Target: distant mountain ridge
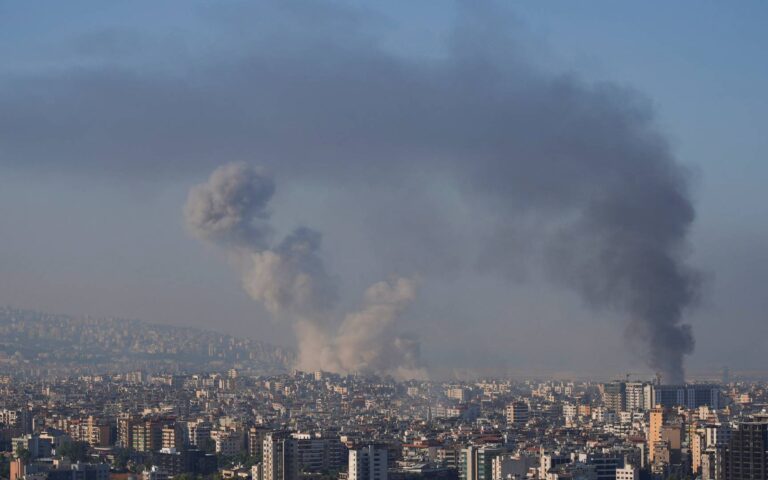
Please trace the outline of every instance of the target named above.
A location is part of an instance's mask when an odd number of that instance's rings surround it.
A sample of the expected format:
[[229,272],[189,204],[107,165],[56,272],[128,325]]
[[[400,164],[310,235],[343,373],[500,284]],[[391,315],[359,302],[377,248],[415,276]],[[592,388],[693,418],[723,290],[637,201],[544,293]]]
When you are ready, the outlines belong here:
[[253,373],[272,373],[284,371],[292,365],[295,353],[291,350],[254,339],[232,336],[195,328],[155,324],[137,320],[52,314],[0,306],[0,371],[11,373],[26,372],[40,374],[68,371],[73,374],[121,372],[139,369],[154,372],[215,371],[235,368]]

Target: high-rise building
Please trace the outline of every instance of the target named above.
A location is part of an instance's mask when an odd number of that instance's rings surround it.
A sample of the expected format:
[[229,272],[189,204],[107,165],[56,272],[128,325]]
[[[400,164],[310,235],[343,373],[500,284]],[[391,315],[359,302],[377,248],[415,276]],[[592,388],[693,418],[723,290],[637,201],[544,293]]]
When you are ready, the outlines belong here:
[[342,456],[346,451],[338,436],[306,433],[293,433],[291,437],[295,454],[295,459],[298,469],[303,472],[312,472],[335,471],[339,470],[342,464]]
[[593,466],[597,480],[616,480],[617,469],[624,467],[624,458],[622,455],[605,453],[593,453],[586,456],[585,463],[588,465]]
[[250,456],[262,457],[263,447],[263,442],[268,431],[265,427],[256,426],[251,428],[248,430],[247,443],[247,451]]
[[698,474],[701,469],[701,461],[703,453],[706,447],[706,438],[704,432],[700,430],[692,432],[689,439],[691,460],[691,469],[694,474]]
[[627,382],[625,385],[625,411],[634,411],[645,410],[647,406],[645,401],[646,397],[646,387],[648,384],[641,382]]
[[89,416],[86,425],[86,440],[92,447],[106,447],[111,445],[113,428],[106,420],[96,418],[93,416]]
[[201,419],[195,420],[197,421],[188,422],[186,432],[188,436],[187,443],[201,449],[207,448],[212,441],[211,437],[212,427],[211,423]]
[[664,409],[660,406],[656,406],[651,410],[649,423],[647,443],[648,443],[648,457],[649,463],[652,463],[654,459],[655,444],[661,440],[661,433],[664,421]]
[[603,384],[603,402],[606,408],[610,411],[616,413],[626,410],[626,382],[615,381],[613,382]]
[[529,407],[527,403],[521,401],[517,401],[506,406],[506,419],[508,424],[512,424],[523,425],[527,423],[529,419]]
[[633,411],[646,410],[651,407],[651,403],[652,385],[646,382],[615,381],[602,384],[603,403],[607,410],[618,414],[620,411]]
[[711,448],[702,453],[700,467],[700,476],[701,480],[723,480],[722,469],[722,449]]
[[493,460],[500,455],[506,453],[506,449],[498,446],[470,446],[461,450],[459,470],[459,476],[460,480],[492,480],[493,476]]
[[547,478],[549,471],[559,466],[571,463],[571,456],[562,453],[547,451],[543,449],[540,451],[539,466],[538,477],[542,479]]
[[184,440],[182,435],[182,431],[179,425],[175,423],[162,426],[162,449],[168,449],[181,450],[184,445]]
[[149,419],[144,421],[138,422],[131,425],[131,448],[140,452],[152,452],[157,451],[162,448],[163,432],[162,434],[163,424],[159,419]]
[[214,441],[216,454],[217,453],[226,457],[240,454],[245,446],[244,437],[241,431],[234,429],[228,429],[224,430],[217,430],[211,433]]
[[506,454],[501,454],[493,458],[492,463],[492,480],[522,479],[525,478],[530,468],[537,466],[537,458],[530,456]]
[[262,480],[298,480],[298,475],[293,448],[293,443],[289,432],[281,431],[274,431],[266,434],[263,443],[263,464]]
[[364,447],[350,449],[348,460],[349,467],[348,474],[348,480],[387,480],[388,476],[388,452],[386,447],[381,445],[369,445]]
[[468,393],[466,389],[462,387],[451,387],[446,390],[446,396],[451,399],[455,400],[462,403],[466,402],[468,398]]
[[725,480],[755,480],[768,478],[768,417],[757,417],[751,421],[740,422],[732,433],[725,451],[723,472]]
[[687,384],[683,385],[655,385],[653,401],[654,405],[661,405],[665,407],[683,406],[690,409],[694,409],[704,405],[716,410],[720,408],[720,386],[711,384]]

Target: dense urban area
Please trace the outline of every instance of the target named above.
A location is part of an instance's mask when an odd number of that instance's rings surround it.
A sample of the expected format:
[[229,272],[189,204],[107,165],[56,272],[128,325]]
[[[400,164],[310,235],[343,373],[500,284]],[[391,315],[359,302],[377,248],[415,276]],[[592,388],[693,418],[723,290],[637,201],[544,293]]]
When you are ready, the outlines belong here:
[[[292,371],[267,373],[266,366],[278,370],[290,362],[290,352],[253,341],[199,331],[118,321],[91,321],[6,309],[0,314],[4,353],[0,381],[0,447],[3,452],[0,476],[13,480],[164,480],[168,478],[234,478],[246,480],[350,479],[369,480],[433,478],[471,480],[616,480],[700,478],[706,480],[766,478],[768,463],[768,393],[765,382],[731,381],[726,369],[720,382],[665,386],[662,378],[643,379],[630,374],[611,382],[487,379],[469,382],[399,381],[387,377]],[[10,352],[14,343],[22,349]]]

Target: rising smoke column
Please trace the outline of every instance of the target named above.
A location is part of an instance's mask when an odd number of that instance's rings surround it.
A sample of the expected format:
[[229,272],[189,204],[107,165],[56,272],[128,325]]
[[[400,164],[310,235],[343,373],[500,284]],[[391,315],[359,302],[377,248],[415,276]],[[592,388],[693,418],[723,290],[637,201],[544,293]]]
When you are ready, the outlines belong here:
[[318,253],[321,243],[320,233],[306,227],[299,227],[271,248],[268,204],[275,190],[274,182],[268,175],[243,163],[234,163],[217,168],[206,183],[194,187],[190,190],[184,213],[187,226],[191,233],[204,241],[226,248],[241,271],[243,288],[253,299],[258,301],[277,318],[286,318],[291,321],[298,340],[299,353],[297,363],[298,368],[344,373],[357,372],[392,374],[398,378],[426,378],[426,372],[421,366],[418,341],[397,334],[395,322],[416,296],[415,282],[405,277],[375,284],[366,291],[364,309],[347,315],[335,335],[330,315],[337,301],[336,283],[327,272]]
[[343,368],[348,370],[353,368],[364,371],[384,371],[397,372],[399,377],[412,378],[426,378],[426,373],[419,363],[419,343],[398,334],[395,330],[396,322],[403,312],[416,298],[417,281],[406,278],[395,278],[389,281],[382,281],[371,286],[365,293],[365,300],[363,308],[356,312],[348,314],[339,328],[335,343],[338,359]]
[[186,224],[191,233],[202,240],[227,248],[241,271],[243,287],[251,297],[260,302],[274,315],[300,316],[310,314],[319,319],[334,306],[337,296],[335,282],[328,274],[318,254],[321,242],[321,234],[304,226],[297,228],[276,246],[270,247],[271,228],[269,222],[268,205],[275,191],[274,181],[269,175],[244,163],[233,163],[217,168],[206,183],[193,187],[190,191],[184,211]]
[[[148,171],[169,177],[183,172],[208,170],[220,158],[264,157],[282,176],[337,191],[367,192],[348,199],[353,212],[383,206],[392,218],[368,225],[370,252],[385,264],[419,265],[422,275],[442,275],[441,267],[458,258],[451,276],[467,275],[466,266],[475,264],[508,278],[517,278],[530,258],[544,265],[550,279],[574,291],[596,309],[611,309],[651,367],[662,372],[667,382],[683,379],[683,359],[694,348],[690,327],[683,323],[683,314],[696,296],[697,278],[686,265],[688,233],[694,217],[686,173],[656,125],[652,109],[641,94],[613,83],[580,78],[571,72],[543,69],[519,24],[488,2],[461,2],[456,24],[434,55],[419,57],[391,48],[391,39],[376,36],[380,25],[360,10],[326,2],[302,2],[303,9],[268,0],[239,10],[236,21],[259,21],[259,28],[235,29],[247,36],[233,42],[230,56],[201,54],[170,76],[165,62],[155,70],[127,65],[88,67],[78,63],[72,70],[18,72],[0,81],[0,139],[3,165],[63,172],[120,172],[144,179]],[[232,198],[251,173],[239,178],[220,177],[221,186],[208,185],[188,218],[199,236],[241,255],[245,286],[273,311],[285,311],[280,302],[298,301],[326,305],[327,290],[301,261],[284,259],[270,241],[265,202],[271,197],[271,179],[252,178],[265,183],[245,199]],[[460,210],[470,210],[480,219],[468,235]],[[335,359],[333,332],[318,350]],[[316,307],[291,304],[290,311],[311,311]],[[262,281],[289,270],[275,285]],[[458,302],[469,303],[472,294],[457,292]],[[218,25],[224,38],[231,38],[229,25]],[[526,225],[531,217],[545,227]]]
[[347,314],[334,335],[328,335],[311,322],[298,322],[295,327],[300,347],[299,368],[309,369],[314,368],[335,372],[387,373],[401,379],[426,379],[428,375],[421,362],[419,341],[397,332],[397,322],[410,304],[416,299],[417,281],[409,278],[395,277],[389,280],[379,282],[366,289],[363,306],[359,310]]
[[684,382],[684,356],[693,352],[694,344],[691,326],[681,323],[684,308],[695,299],[698,285],[698,274],[685,266],[681,259],[685,251],[685,237],[695,214],[686,194],[684,179],[676,176],[677,171],[672,170],[640,181],[627,176],[616,188],[586,206],[578,219],[563,229],[553,242],[550,261],[556,263],[555,274],[582,294],[585,299],[594,306],[616,308],[629,312],[630,322],[626,335],[629,341],[637,341],[646,348],[643,354],[651,367],[661,374],[665,382],[675,384]]

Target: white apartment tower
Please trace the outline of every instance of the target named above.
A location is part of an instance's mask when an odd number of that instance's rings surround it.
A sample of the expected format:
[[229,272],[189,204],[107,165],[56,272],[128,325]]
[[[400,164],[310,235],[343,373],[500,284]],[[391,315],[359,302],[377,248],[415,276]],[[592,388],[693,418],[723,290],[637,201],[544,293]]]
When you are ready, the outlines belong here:
[[386,448],[378,445],[368,445],[368,446],[349,450],[349,467],[348,480],[387,480],[388,461]]

